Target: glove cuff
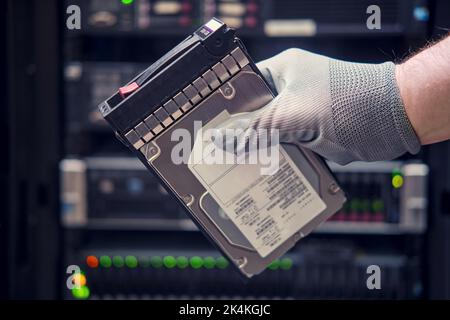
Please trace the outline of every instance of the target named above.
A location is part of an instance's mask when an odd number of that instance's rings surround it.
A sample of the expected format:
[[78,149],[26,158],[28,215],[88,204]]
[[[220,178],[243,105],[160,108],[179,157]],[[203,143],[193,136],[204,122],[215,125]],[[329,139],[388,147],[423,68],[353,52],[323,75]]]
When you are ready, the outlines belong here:
[[395,64],[391,62],[386,63],[387,72],[386,73],[387,80],[393,91],[391,106],[392,106],[392,113],[396,128],[399,135],[402,140],[403,144],[408,152],[412,154],[416,154],[420,151],[421,145],[420,141],[417,135],[414,130],[412,125],[408,117],[403,103],[398,85],[396,80],[395,73]]

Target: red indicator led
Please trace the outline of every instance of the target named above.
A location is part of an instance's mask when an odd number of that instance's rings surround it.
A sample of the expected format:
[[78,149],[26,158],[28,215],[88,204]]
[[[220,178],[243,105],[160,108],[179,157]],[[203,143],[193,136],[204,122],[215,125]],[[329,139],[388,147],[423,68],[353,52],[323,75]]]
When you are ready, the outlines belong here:
[[86,261],[87,265],[91,268],[97,268],[99,264],[99,262],[97,258],[98,257],[92,256],[88,256],[86,259]]

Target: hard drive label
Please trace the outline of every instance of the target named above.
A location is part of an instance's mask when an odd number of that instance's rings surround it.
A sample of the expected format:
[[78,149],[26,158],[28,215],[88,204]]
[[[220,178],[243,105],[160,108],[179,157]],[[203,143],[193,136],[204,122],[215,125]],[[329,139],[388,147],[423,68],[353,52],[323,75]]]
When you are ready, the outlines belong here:
[[[278,150],[278,161],[279,169],[271,175],[260,175],[262,167],[261,163],[253,164],[206,164],[198,159],[188,165],[189,169],[224,211],[231,220],[245,236],[261,257],[266,257],[282,243],[291,237],[327,207],[325,203],[311,185],[284,149],[281,146]],[[202,128],[207,130],[211,123],[217,123],[218,118],[225,120],[222,113]]]

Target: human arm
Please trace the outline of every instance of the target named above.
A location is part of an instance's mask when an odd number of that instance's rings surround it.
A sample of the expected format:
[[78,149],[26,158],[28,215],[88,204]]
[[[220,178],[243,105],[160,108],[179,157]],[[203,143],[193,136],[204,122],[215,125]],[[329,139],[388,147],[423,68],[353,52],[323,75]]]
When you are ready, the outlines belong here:
[[357,160],[366,161],[388,160],[393,159],[407,152],[418,153],[421,145],[436,142],[450,138],[450,37],[397,65],[391,62],[379,64],[367,64],[342,61],[298,49],[289,49],[257,65],[278,95],[271,103],[245,118],[247,129],[279,129],[281,142],[297,142],[329,159],[342,164]]

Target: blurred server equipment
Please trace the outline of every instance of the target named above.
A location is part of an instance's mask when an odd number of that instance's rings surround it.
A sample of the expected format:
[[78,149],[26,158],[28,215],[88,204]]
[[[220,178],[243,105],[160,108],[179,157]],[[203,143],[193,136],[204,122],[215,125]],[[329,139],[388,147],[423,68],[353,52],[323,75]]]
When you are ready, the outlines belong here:
[[255,0],[240,0],[236,1],[222,0],[203,0],[203,20],[207,21],[213,17],[217,17],[231,28],[240,29],[238,33],[242,35],[260,33],[262,30],[262,20],[264,17],[264,12],[265,4],[269,1]]
[[[186,28],[194,29],[214,16],[219,18],[231,27],[242,29],[242,35],[265,35],[271,37],[298,37],[356,35],[374,35],[385,36],[400,35],[412,37],[425,35],[429,18],[429,5],[427,0],[358,0],[231,0],[120,0],[115,1],[105,0],[79,0],[70,2],[79,4],[87,15],[83,23],[82,32],[98,34],[111,33],[186,34]],[[368,6],[377,5],[380,9],[381,29],[368,29],[366,22],[372,11],[367,12]]]
[[109,158],[88,158],[83,160],[73,159],[63,160],[60,165],[61,175],[61,190],[62,208],[61,219],[64,226],[69,227],[82,227],[115,228],[123,229],[132,228],[190,230],[194,228],[193,224],[185,219],[185,215],[154,177],[148,174],[145,168],[137,159],[107,157]]
[[[93,157],[82,159],[66,159],[61,162],[62,191],[61,195],[63,207],[62,220],[66,226],[118,226],[122,228],[133,227],[153,229],[196,230],[194,225],[166,193],[154,177],[148,174],[145,167],[136,159],[129,157]],[[428,167],[422,163],[393,161],[369,163],[355,163],[344,166],[329,163],[330,167],[348,194],[350,199],[341,211],[334,215],[315,232],[324,233],[422,233],[426,230],[427,212],[427,199]]]
[[[301,244],[288,254],[272,262],[264,273],[248,282],[243,282],[240,276],[232,270],[229,262],[216,251],[204,248],[189,250],[163,247],[142,249],[120,249],[101,247],[85,248],[69,257],[67,264],[78,264],[86,277],[90,295],[80,297],[78,291],[65,290],[67,299],[158,299],[177,298],[218,299],[317,298],[352,298],[373,299],[418,298],[421,294],[420,270],[417,257],[399,253],[386,253],[380,254],[345,242],[333,241],[326,243],[310,242]],[[367,267],[374,264],[378,265],[383,271],[381,275],[382,290],[368,290],[366,285],[367,277]]]
[[387,161],[370,163],[357,162],[344,166],[330,163],[330,167],[348,194],[350,199],[341,211],[332,217],[321,231],[335,231],[339,230],[349,232],[387,232],[422,233],[426,230],[427,216],[427,200],[428,166],[422,163],[410,162]]
[[199,24],[199,0],[115,0],[77,0],[75,1],[68,1],[72,4],[78,4],[87,15],[83,22],[82,30],[86,32],[101,33],[119,33],[123,32],[127,33],[131,32],[158,33],[158,34],[169,33],[186,32],[184,28]]
[[[428,18],[428,10],[427,1],[419,0],[406,1],[400,0],[383,0],[379,1],[365,0],[303,0],[299,1],[281,0],[276,0],[266,4],[270,7],[270,12],[264,22],[264,31],[267,36],[283,37],[290,36],[351,35],[362,35],[367,36],[375,34],[382,35],[395,35],[416,36],[425,35]],[[381,29],[369,29],[366,24],[368,16],[367,7],[376,4],[380,10]]]
[[[262,58],[288,47],[294,46],[356,60],[380,61],[387,57],[373,54],[374,48],[385,47],[401,52],[425,39],[430,10],[433,18],[433,5],[448,1],[404,0],[87,0],[65,0],[66,5],[79,4],[82,10],[82,29],[65,33],[64,100],[65,128],[70,138],[65,152],[71,156],[60,162],[61,194],[61,221],[64,227],[64,266],[75,264],[81,266],[86,282],[86,289],[71,291],[65,285],[59,292],[67,299],[192,298],[401,298],[441,297],[450,292],[440,276],[447,272],[442,243],[447,242],[445,215],[436,203],[446,204],[439,185],[445,182],[442,166],[446,163],[442,150],[436,150],[428,159],[433,174],[440,177],[433,180],[432,224],[427,228],[428,167],[421,163],[400,161],[368,164],[357,163],[342,167],[330,164],[350,199],[345,208],[323,224],[307,239],[286,255],[270,264],[266,272],[244,284],[233,271],[228,261],[209,245],[193,224],[136,158],[112,157],[127,151],[122,145],[107,145],[106,140],[111,140],[111,133],[98,111],[97,105],[186,34],[214,16],[219,17],[245,37],[250,52]],[[382,291],[366,290],[367,265],[378,264],[382,270]],[[381,30],[370,30],[366,28],[367,6],[377,4],[381,10]],[[439,264],[425,258],[424,241],[427,229],[432,238],[427,239],[430,257],[440,256]],[[437,26],[446,27],[446,14],[437,7],[434,12]],[[123,61],[146,62],[141,64]]]

